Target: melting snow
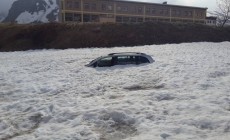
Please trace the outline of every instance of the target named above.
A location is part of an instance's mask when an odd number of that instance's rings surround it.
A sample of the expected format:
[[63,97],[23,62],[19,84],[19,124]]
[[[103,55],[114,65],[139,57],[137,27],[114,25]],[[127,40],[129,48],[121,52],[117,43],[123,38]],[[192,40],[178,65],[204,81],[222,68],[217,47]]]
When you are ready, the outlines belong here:
[[[168,139],[182,140],[187,139],[208,139],[213,140],[217,139],[228,140],[230,136],[230,48],[230,42],[223,42],[221,43],[191,43],[164,45],[156,45],[136,47],[118,48],[73,49],[63,50],[45,50],[18,52],[0,53],[0,139],[94,139],[106,139],[110,140],[125,139],[139,140]],[[102,55],[115,52],[125,52],[133,51],[142,52],[152,55],[156,62],[148,65],[134,66],[116,66],[108,68],[90,68],[83,66],[93,59]]]

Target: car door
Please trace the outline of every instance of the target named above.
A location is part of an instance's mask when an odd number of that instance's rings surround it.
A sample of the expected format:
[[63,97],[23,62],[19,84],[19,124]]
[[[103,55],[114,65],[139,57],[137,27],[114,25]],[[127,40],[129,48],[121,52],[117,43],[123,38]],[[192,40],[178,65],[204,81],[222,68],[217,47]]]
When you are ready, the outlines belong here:
[[115,63],[115,65],[125,65],[132,64],[136,64],[135,57],[136,56],[125,55],[123,56],[117,56]]

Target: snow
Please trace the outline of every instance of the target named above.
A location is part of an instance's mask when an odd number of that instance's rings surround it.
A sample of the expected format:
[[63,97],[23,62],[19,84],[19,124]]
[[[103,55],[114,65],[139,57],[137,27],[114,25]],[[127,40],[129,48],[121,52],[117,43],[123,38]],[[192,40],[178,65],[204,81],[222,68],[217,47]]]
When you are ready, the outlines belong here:
[[[214,43],[201,42],[203,43],[189,43],[177,44],[155,45],[135,47],[107,48],[79,49],[55,50],[40,50],[20,52],[0,52],[0,139],[11,139],[15,140],[30,139],[82,139],[97,140],[101,139],[116,140],[120,139],[139,140],[159,140],[163,139],[178,140],[191,139],[202,140],[206,139],[211,140],[228,140],[230,136],[230,57],[230,42]],[[117,52],[134,52],[132,51],[146,53],[152,56],[156,62],[138,66],[133,65],[127,66],[117,66],[106,68],[91,68],[83,66],[92,60],[102,55]]]
[[35,21],[37,21],[43,17],[45,13],[46,12],[42,11],[36,12],[32,14],[27,11],[26,11],[22,13],[17,17],[17,20],[16,18],[17,23],[22,24],[31,23]]
[[[56,0],[43,0],[49,5],[45,7],[47,8],[46,9],[45,11],[43,10],[37,12],[31,13],[27,11],[21,13],[17,18],[17,20],[16,18],[17,23],[22,24],[33,23],[31,22],[39,21],[45,23],[49,22],[48,18],[47,20],[47,15],[51,13],[53,10],[58,9],[58,5]],[[56,17],[56,20],[54,21],[58,22],[58,13],[54,13]],[[39,3],[36,3],[36,6],[39,6]]]

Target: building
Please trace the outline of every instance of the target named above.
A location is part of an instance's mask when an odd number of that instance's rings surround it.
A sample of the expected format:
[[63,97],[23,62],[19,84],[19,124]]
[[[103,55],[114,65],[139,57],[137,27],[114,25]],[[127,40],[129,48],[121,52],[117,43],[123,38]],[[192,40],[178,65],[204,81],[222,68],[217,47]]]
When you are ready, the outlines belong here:
[[60,18],[63,23],[102,23],[106,22],[117,23],[134,23],[143,22],[156,21],[175,22],[198,23],[205,24],[207,8],[196,7],[192,7],[176,5],[170,5],[165,2],[162,4],[153,3],[139,2],[128,1],[116,0],[61,0],[61,10]]
[[204,24],[211,26],[216,26],[217,24],[217,17],[206,17],[206,23]]

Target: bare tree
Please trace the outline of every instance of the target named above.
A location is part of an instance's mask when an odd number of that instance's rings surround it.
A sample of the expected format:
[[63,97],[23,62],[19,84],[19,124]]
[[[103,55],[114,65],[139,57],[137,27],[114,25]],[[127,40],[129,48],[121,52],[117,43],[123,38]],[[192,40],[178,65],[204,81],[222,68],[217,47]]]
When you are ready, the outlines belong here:
[[215,13],[214,14],[217,18],[217,22],[219,26],[223,27],[230,19],[230,0],[217,0],[217,10],[213,12]]

